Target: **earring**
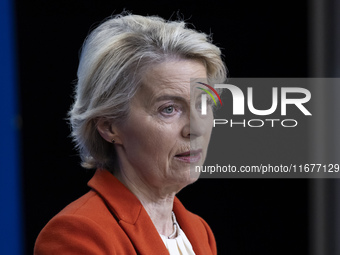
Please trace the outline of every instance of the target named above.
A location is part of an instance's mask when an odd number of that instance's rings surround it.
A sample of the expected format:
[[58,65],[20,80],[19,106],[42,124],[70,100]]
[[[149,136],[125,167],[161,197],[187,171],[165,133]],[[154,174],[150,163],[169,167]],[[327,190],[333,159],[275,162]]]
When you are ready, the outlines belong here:
[[110,141],[113,143],[115,143],[115,140],[113,139]]

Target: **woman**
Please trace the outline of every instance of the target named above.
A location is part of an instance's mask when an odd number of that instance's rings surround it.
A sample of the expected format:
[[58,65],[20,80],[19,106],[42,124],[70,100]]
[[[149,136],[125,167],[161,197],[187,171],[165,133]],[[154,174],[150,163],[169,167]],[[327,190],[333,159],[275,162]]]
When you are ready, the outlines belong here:
[[212,106],[208,106],[207,115],[201,115],[200,105],[201,91],[198,79],[210,83],[223,82],[227,74],[220,56],[220,50],[210,42],[206,35],[186,28],[184,22],[167,22],[157,17],[145,17],[134,15],[119,15],[107,20],[92,32],[86,40],[83,47],[78,72],[78,80],[75,96],[75,102],[69,114],[72,127],[72,134],[79,150],[84,168],[97,168],[96,173],[89,183],[91,191],[69,205],[51,220],[41,232],[36,241],[35,254],[185,254],[216,254],[216,245],[212,231],[204,220],[186,210],[175,195],[184,187],[194,182],[199,176],[190,172],[190,166],[202,165],[205,158],[212,128]]

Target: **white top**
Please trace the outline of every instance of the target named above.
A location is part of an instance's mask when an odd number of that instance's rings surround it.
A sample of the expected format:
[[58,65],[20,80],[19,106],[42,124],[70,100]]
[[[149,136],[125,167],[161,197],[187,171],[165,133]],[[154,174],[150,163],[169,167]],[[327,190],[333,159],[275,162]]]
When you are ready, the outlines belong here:
[[178,233],[177,237],[173,239],[169,239],[169,238],[163,235],[160,235],[164,243],[170,254],[171,255],[195,255],[192,246],[190,242],[184,233],[179,227],[179,225],[177,225],[178,229],[177,233]]

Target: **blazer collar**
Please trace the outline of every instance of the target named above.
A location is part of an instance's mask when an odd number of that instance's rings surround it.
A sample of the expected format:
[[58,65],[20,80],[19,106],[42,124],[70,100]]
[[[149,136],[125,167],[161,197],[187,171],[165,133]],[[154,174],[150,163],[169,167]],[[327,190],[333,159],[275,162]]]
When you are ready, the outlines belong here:
[[135,224],[141,211],[143,207],[141,203],[135,195],[131,192],[112,174],[106,170],[98,169],[92,179],[87,184],[98,193],[106,203],[109,208],[115,215],[118,219],[130,224]]
[[149,216],[141,203],[134,194],[127,189],[119,180],[106,170],[97,170],[93,178],[87,184],[100,195],[107,205],[113,216],[117,219],[120,226],[127,235],[135,247],[138,254],[159,255],[168,255],[169,253]]
[[[138,254],[159,255],[167,255],[169,254],[159,234],[149,216],[139,200],[134,194],[119,181],[116,177],[106,170],[98,169],[93,177],[87,184],[100,195],[107,205],[109,209],[118,222],[121,227],[129,237],[138,251]],[[206,255],[212,253],[208,248],[201,245],[202,241],[207,239],[206,230],[202,225],[202,223],[199,217],[187,211],[177,197],[175,197],[173,209],[179,224],[194,248],[196,254],[202,254]]]

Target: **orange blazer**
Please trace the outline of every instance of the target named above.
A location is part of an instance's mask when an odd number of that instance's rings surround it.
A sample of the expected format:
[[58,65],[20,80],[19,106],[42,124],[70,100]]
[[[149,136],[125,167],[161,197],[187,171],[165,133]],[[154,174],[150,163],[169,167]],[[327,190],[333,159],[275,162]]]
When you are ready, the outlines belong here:
[[[56,254],[61,255],[75,254],[88,255],[114,255],[118,254],[125,255],[141,254],[150,255],[167,255],[169,254],[160,236],[143,206],[134,194],[129,191],[119,180],[106,170],[97,170],[94,176],[88,184],[92,189],[86,194],[70,204],[48,222],[37,238],[34,250],[34,255],[52,255]],[[211,230],[205,221],[198,216],[186,210],[179,200],[175,198],[173,207],[178,223],[191,243],[196,255],[210,255],[217,254],[215,239]]]

